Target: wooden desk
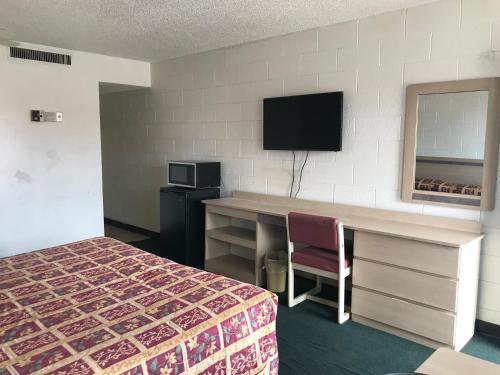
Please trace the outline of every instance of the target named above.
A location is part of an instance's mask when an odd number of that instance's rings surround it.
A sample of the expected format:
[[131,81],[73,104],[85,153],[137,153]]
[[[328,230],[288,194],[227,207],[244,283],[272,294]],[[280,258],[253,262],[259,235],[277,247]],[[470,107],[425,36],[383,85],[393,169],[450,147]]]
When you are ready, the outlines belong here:
[[206,270],[258,285],[263,285],[264,279],[262,268],[266,251],[287,249],[286,217],[291,211],[337,217],[343,222],[346,229],[353,231],[354,243],[353,285],[351,309],[353,320],[418,342],[431,347],[447,346],[459,351],[474,334],[481,239],[481,226],[478,222],[352,206],[234,191],[233,197],[206,201],[206,243],[205,266]]
[[431,355],[416,371],[428,375],[496,375],[500,374],[500,365],[467,355],[462,353],[458,353],[446,348],[440,348]]

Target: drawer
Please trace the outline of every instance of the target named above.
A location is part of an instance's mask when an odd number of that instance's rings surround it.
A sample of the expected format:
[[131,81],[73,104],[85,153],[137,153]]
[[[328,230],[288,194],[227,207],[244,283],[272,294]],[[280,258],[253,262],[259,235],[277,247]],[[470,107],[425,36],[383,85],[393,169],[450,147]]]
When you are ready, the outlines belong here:
[[425,307],[376,293],[353,287],[352,296],[352,304],[351,309],[354,314],[409,332],[446,344],[453,345],[454,327],[456,318],[454,314]]
[[365,232],[355,231],[354,246],[354,256],[367,259],[395,265],[421,271],[458,279],[459,252],[459,248],[451,247],[395,237],[375,234]]
[[360,259],[354,259],[353,272],[353,284],[359,286],[378,291],[439,308],[451,311],[456,312],[457,290],[457,280],[439,277],[386,265],[371,262]]

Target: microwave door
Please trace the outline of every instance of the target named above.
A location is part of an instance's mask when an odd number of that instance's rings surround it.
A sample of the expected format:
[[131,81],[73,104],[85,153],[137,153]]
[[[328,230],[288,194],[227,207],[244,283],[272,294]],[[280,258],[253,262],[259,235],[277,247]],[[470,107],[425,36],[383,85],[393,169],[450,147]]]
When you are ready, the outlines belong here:
[[194,165],[190,164],[169,164],[169,183],[176,185],[190,187],[195,187],[195,169]]

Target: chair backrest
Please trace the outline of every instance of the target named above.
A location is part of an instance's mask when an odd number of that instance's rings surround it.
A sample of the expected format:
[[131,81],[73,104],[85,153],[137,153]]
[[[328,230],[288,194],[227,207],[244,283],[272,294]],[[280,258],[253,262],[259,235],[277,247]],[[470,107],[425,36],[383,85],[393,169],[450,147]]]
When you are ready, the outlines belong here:
[[291,212],[288,215],[289,236],[291,242],[296,242],[333,251],[338,251],[339,241],[338,225],[339,220],[335,218],[301,213]]

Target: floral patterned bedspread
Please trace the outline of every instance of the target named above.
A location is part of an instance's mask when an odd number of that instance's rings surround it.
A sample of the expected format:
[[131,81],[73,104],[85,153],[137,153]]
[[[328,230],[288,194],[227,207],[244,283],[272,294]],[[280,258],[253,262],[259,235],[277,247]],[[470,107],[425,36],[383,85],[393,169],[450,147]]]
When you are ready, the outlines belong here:
[[481,196],[481,186],[477,185],[472,185],[449,182],[438,179],[432,178],[422,178],[420,179],[416,178],[414,186],[416,190],[420,190],[440,192],[470,195],[477,196]]
[[278,374],[278,357],[275,330],[277,299],[275,295],[263,289],[214,274],[181,265],[145,252],[110,238],[102,237],[0,259],[0,375],[15,374],[69,374],[73,375],[110,374]]

